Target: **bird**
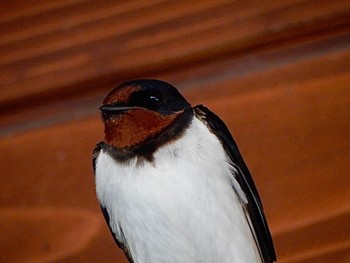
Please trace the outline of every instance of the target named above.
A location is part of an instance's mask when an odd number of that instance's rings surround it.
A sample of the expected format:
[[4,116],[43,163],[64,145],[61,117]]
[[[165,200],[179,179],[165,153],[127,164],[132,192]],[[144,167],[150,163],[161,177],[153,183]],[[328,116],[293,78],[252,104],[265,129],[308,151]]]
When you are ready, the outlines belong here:
[[248,168],[241,155],[237,145],[225,123],[214,113],[202,104],[192,107],[175,87],[165,81],[154,79],[137,79],[122,83],[111,91],[104,100],[100,109],[104,127],[104,137],[95,147],[93,153],[93,167],[97,199],[114,240],[123,251],[128,261],[136,263],[221,262],[252,263],[256,262],[269,263],[276,261],[276,255],[272,238],[257,189]]

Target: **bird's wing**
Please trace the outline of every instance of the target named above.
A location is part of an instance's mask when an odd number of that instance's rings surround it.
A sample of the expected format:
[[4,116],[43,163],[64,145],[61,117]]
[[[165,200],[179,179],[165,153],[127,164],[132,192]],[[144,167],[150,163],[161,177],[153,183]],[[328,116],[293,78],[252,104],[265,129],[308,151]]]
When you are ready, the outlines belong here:
[[[118,231],[118,235],[115,234],[110,226],[110,218],[107,209],[101,204],[99,204],[106,222],[113,237],[113,238],[118,246],[120,248],[123,250],[129,262],[132,263],[134,262],[132,258],[126,241],[124,235],[123,231],[120,226],[117,227],[119,227]],[[93,166],[94,174],[96,174],[96,165],[97,159],[104,144],[103,142],[99,142],[95,147],[94,149],[92,158],[93,162]]]
[[236,173],[235,177],[241,188],[244,192],[247,198],[248,202],[244,208],[246,212],[247,220],[249,224],[261,255],[262,259],[264,263],[270,263],[276,261],[276,256],[272,239],[270,232],[264,213],[261,201],[257,191],[256,187],[249,171],[240,153],[237,145],[225,124],[221,119],[207,108],[201,105],[199,105],[194,107],[194,111],[197,117],[204,122],[209,129],[218,137],[231,160]]

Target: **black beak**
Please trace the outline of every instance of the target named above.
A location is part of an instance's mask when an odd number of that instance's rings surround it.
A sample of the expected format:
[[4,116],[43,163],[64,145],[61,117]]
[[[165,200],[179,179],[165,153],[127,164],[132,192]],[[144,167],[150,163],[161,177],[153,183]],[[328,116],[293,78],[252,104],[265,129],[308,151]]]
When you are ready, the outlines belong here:
[[103,113],[108,114],[116,114],[120,113],[125,112],[131,109],[132,107],[121,106],[115,105],[103,105],[99,108]]

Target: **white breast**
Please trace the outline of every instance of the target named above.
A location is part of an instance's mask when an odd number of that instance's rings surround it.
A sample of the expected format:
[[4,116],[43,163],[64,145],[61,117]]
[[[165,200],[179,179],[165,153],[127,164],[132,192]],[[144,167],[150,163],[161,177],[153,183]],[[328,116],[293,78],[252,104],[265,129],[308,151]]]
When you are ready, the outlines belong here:
[[121,227],[135,263],[147,262],[151,263],[164,262],[170,263],[181,262],[218,262],[222,263],[229,262],[261,262],[260,258],[242,208],[242,202],[246,202],[246,197],[235,180],[226,153],[218,140],[198,118],[193,118],[192,124],[180,139],[162,147],[154,153],[154,162],[138,162],[136,158],[124,164],[118,163],[105,152],[101,152],[96,163],[96,189],[98,198],[102,205],[106,207],[110,216],[112,230],[119,237]]

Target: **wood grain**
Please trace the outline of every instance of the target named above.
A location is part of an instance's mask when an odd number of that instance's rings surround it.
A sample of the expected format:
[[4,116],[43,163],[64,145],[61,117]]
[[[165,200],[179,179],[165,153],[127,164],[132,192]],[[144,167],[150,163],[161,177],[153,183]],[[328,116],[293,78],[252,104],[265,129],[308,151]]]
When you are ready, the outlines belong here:
[[[7,263],[27,260],[65,262],[126,262],[121,252],[117,248],[104,223],[95,197],[91,158],[94,145],[103,138],[103,127],[98,110],[105,95],[116,84],[124,80],[137,77],[154,77],[166,80],[178,87],[193,105],[201,103],[213,110],[228,124],[253,175],[262,198],[277,250],[278,262],[293,263],[328,262],[350,262],[350,181],[349,177],[350,163],[350,1],[200,1],[128,1],[124,2],[110,1],[67,0],[61,1],[4,1],[0,10],[0,165],[1,169],[0,204],[1,225],[7,227],[0,235],[0,243],[7,246],[5,257]],[[68,229],[65,235],[60,232],[60,228]],[[90,224],[89,232],[84,228]]]
[[[24,105],[31,101],[35,103],[70,94],[78,95],[87,86],[91,89],[96,89],[121,79],[145,75],[166,70],[171,70],[195,63],[203,63],[209,59],[221,57],[234,53],[242,52],[273,43],[292,39],[343,26],[347,27],[350,22],[350,1],[267,1],[262,5],[248,1],[205,1],[200,5],[186,1],[155,2],[151,4],[142,2],[121,5],[116,2],[104,1],[100,2],[84,2],[69,6],[56,7],[55,11],[34,13],[23,19],[4,21],[0,26],[3,42],[0,46],[0,105],[7,105],[2,110],[11,109],[11,105],[20,103]],[[96,80],[103,83],[97,85]],[[9,7],[9,13],[14,11]],[[106,12],[106,16],[101,15]]]

